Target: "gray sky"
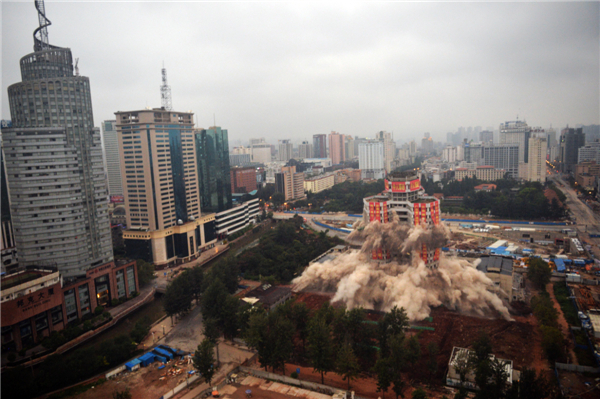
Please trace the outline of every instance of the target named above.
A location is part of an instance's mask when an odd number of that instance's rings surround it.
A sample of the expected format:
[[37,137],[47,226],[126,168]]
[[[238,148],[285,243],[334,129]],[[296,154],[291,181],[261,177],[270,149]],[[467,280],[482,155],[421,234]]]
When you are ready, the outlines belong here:
[[[599,3],[378,3],[334,4],[268,3],[77,2],[46,1],[46,15],[53,23],[48,29],[51,44],[70,48],[79,60],[80,74],[90,77],[95,123],[114,118],[114,112],[160,106],[161,67],[165,61],[175,110],[195,112],[198,127],[211,127],[215,113],[217,125],[229,129],[230,142],[246,144],[248,138],[265,136],[270,141],[285,138],[300,140],[333,130],[349,135],[370,136],[380,130],[392,131],[397,142],[421,137],[429,131],[435,139],[445,140],[445,133],[461,126],[494,126],[518,116],[530,125],[542,127],[600,123]],[[33,2],[2,2],[2,119],[10,119],[6,87],[20,81],[19,58],[33,51],[32,33],[38,24]]]

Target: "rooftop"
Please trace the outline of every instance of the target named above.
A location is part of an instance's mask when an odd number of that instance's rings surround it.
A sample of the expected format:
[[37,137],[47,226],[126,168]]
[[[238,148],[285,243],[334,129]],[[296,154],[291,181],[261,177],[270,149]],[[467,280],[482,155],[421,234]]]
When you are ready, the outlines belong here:
[[388,180],[389,179],[400,178],[409,178],[416,177],[418,173],[419,172],[417,172],[413,170],[408,170],[410,171],[396,172],[392,172],[387,175]]
[[477,267],[477,269],[485,273],[499,273],[505,275],[512,275],[513,267],[513,259],[509,257],[497,256],[485,256],[480,258],[481,261]]
[[281,297],[287,295],[291,292],[291,288],[287,287],[277,286],[272,286],[269,284],[264,284],[251,291],[246,295],[246,298],[252,298],[250,297],[258,298],[264,305],[270,306],[278,302]]

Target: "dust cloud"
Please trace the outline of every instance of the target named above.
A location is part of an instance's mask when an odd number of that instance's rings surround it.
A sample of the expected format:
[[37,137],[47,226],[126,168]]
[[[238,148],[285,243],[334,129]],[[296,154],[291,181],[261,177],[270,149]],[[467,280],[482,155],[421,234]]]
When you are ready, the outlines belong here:
[[[472,261],[441,255],[437,268],[428,268],[416,252],[424,243],[430,248],[440,248],[449,238],[449,230],[442,225],[429,229],[418,226],[412,227],[400,222],[395,214],[391,213],[394,217],[387,223],[374,222],[370,223],[358,222],[354,225],[356,229],[348,238],[352,241],[364,240],[361,250],[353,250],[341,254],[334,259],[310,265],[301,276],[293,280],[294,289],[298,291],[306,289],[335,292],[332,302],[342,302],[350,309],[358,307],[386,311],[396,306],[404,308],[410,320],[421,320],[429,316],[431,308],[442,305],[450,309],[463,313],[484,316],[494,316],[496,312],[506,319],[510,321],[509,311],[500,298],[493,291],[495,287],[492,281],[475,268],[479,260]],[[371,260],[371,250],[382,248],[392,255],[391,262],[376,262]]]

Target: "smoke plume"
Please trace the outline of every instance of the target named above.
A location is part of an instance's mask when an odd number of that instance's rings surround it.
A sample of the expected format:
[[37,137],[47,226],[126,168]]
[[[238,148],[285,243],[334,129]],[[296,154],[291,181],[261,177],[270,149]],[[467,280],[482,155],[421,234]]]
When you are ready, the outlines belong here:
[[[506,319],[510,319],[508,309],[493,291],[495,287],[492,281],[475,268],[479,261],[473,262],[463,259],[441,255],[437,268],[428,268],[415,251],[424,243],[431,249],[440,247],[448,240],[449,232],[445,226],[437,226],[432,229],[427,229],[420,226],[410,227],[400,223],[395,216],[389,223],[382,224],[377,222],[368,223],[358,222],[355,226],[356,230],[348,238],[353,241],[364,240],[361,251],[355,250],[340,254],[335,259],[310,265],[301,276],[294,280],[295,290],[311,289],[331,292],[335,292],[332,302],[342,301],[349,309],[359,307],[387,311],[395,306],[404,307],[410,320],[421,320],[430,315],[431,308],[442,305],[450,309],[469,314],[488,315],[498,312]],[[371,250],[382,248],[395,256],[391,262],[375,262],[371,260]]]

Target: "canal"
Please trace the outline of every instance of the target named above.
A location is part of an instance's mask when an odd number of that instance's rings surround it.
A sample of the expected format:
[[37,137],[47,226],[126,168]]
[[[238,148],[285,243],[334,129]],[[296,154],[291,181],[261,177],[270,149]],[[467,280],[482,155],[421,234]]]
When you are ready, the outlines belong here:
[[94,347],[108,340],[116,338],[117,336],[129,334],[137,322],[147,317],[150,323],[154,323],[165,315],[163,307],[163,296],[157,293],[152,301],[138,309],[120,321],[111,328],[76,347],[76,350]]

